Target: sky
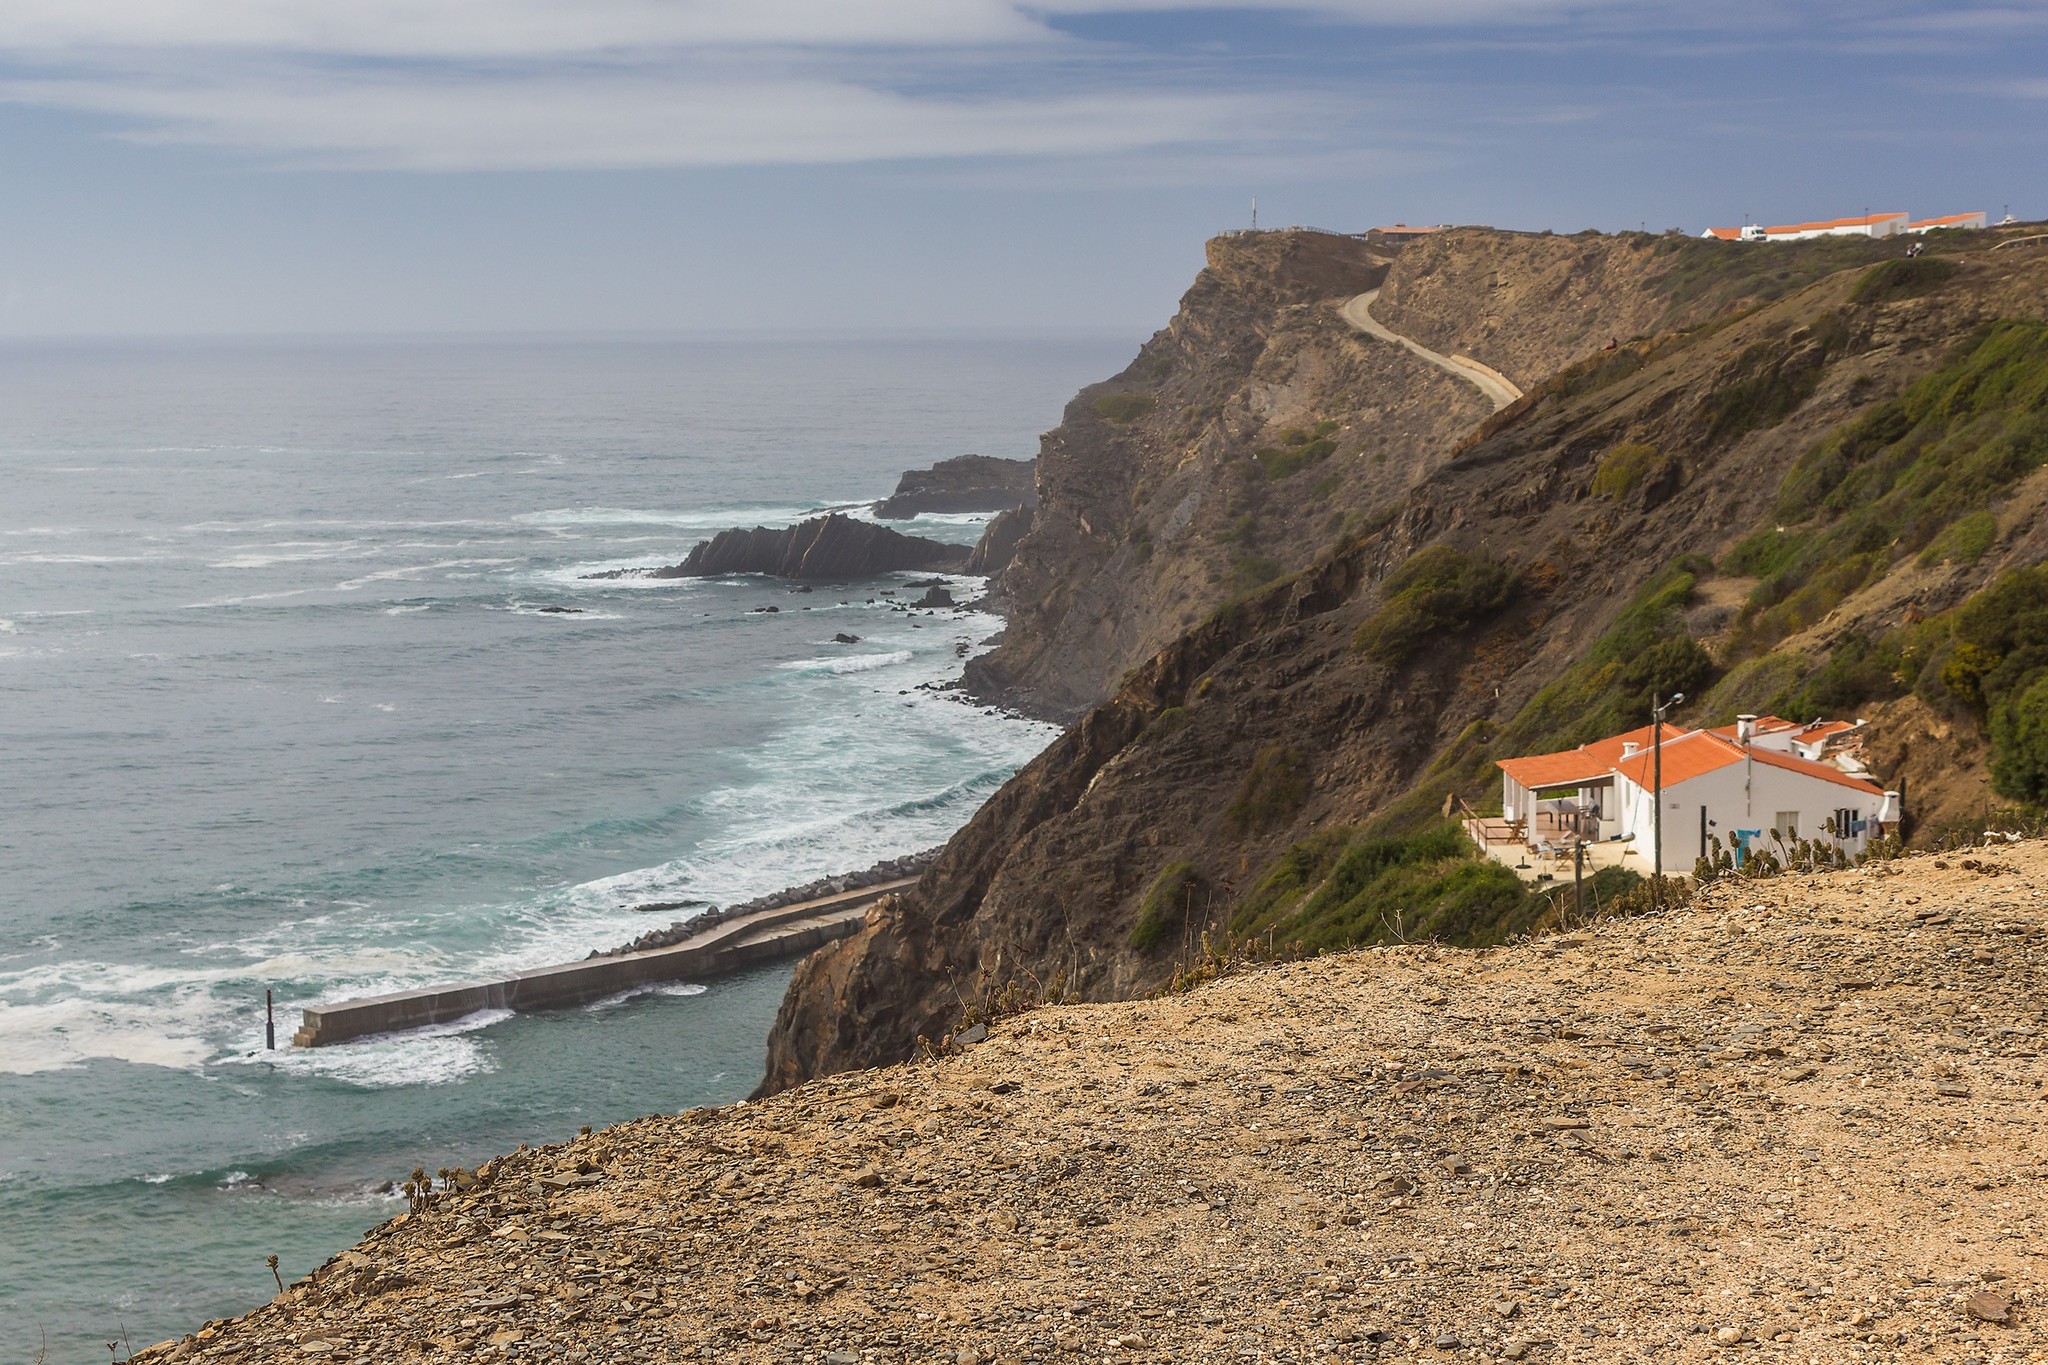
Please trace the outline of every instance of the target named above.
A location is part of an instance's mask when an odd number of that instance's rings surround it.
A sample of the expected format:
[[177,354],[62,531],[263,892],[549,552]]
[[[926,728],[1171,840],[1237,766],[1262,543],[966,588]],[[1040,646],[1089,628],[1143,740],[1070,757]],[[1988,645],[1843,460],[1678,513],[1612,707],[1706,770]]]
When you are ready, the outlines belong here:
[[1156,0],[8,0],[0,6],[0,337],[614,331],[1147,333],[1168,318],[1215,232],[1258,222],[1353,231],[1395,221],[1570,230],[1702,227],[1888,210],[2048,215],[2048,0],[1248,0],[1231,6]]

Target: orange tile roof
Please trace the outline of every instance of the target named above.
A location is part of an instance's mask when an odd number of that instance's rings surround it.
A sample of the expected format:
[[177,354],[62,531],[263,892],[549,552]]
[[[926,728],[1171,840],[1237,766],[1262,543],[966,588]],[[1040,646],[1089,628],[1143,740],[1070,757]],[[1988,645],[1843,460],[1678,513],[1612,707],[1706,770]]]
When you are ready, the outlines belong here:
[[[1581,747],[1581,751],[1593,756],[1601,762],[1604,768],[1611,770],[1621,760],[1624,749],[1629,742],[1645,747],[1651,742],[1652,726],[1644,726],[1637,729],[1586,744]],[[1684,732],[1666,722],[1665,737],[1666,742]]]
[[1887,212],[1855,217],[1815,221],[1797,224],[1771,226],[1763,229],[1766,234],[1825,230],[1843,227],[1868,226],[1892,220],[1909,219],[1909,215],[1902,212]]
[[[1667,739],[1662,746],[1662,785],[1667,788],[1740,761],[1744,752],[1743,747],[1710,731],[1694,731],[1675,738]],[[1616,765],[1615,770],[1640,787],[1649,788],[1655,784],[1654,751],[1645,750]]]
[[1960,222],[1964,222],[1982,218],[1988,220],[1988,213],[1980,211],[1976,212],[1942,216],[1911,223],[1911,227],[1918,228],[1931,227]]
[[[1883,790],[1871,782],[1853,777],[1829,764],[1810,761],[1790,755],[1752,749],[1751,756],[1759,763],[1845,786],[1867,795],[1883,797]],[[1666,784],[1670,783],[1667,767]]]
[[1733,241],[1741,239],[1742,229],[1738,228],[1709,228],[1707,232],[1717,239]]
[[1532,791],[1553,787],[1582,785],[1590,781],[1606,779],[1611,767],[1581,749],[1497,761],[1497,766],[1522,787]]

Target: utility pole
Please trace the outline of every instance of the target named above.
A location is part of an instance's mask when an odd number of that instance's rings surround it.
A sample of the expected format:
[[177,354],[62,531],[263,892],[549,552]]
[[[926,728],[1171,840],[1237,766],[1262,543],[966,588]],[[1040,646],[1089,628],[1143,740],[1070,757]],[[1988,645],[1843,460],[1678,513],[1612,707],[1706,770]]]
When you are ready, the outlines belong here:
[[1255,195],[1251,199],[1251,230],[1257,232],[1257,200]]
[[1574,843],[1574,870],[1575,914],[1581,923],[1585,922],[1583,879],[1584,845],[1582,837]]
[[1663,804],[1662,796],[1661,730],[1665,713],[1670,707],[1684,702],[1684,693],[1678,693],[1660,702],[1653,692],[1653,897],[1653,912],[1662,911],[1662,865],[1663,845],[1662,838]]

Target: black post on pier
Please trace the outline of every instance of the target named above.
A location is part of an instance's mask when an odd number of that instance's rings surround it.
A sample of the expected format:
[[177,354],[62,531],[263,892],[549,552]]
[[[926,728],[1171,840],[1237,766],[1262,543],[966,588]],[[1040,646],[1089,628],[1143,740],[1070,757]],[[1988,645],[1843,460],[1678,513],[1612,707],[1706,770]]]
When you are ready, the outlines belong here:
[[265,993],[266,1015],[266,1046],[268,1050],[276,1050],[276,1038],[272,989],[267,988]]

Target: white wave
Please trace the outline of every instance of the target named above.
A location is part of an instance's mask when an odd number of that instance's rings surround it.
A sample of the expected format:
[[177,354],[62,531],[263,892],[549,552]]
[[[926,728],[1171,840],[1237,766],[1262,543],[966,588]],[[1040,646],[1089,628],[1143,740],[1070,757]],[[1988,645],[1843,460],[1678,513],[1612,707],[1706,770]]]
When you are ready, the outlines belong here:
[[510,558],[477,558],[444,560],[422,565],[412,565],[377,571],[336,584],[337,591],[357,591],[373,583],[411,578],[441,570],[496,567],[518,562]]
[[308,595],[316,590],[311,588],[232,596],[185,604],[179,609],[184,610],[198,610],[241,605],[258,602],[282,600]]
[[910,662],[914,656],[908,649],[879,654],[862,654],[800,660],[779,664],[778,668],[789,671],[840,674],[865,672]]
[[19,633],[17,624],[12,620],[0,618],[0,634],[14,634]]
[[85,565],[118,564],[150,562],[164,557],[153,555],[109,555],[18,552],[0,555],[0,564],[62,564]]
[[431,610],[433,604],[427,603],[419,604],[402,604],[385,608],[383,614],[395,616],[425,612]]
[[701,984],[676,982],[678,983],[654,983],[640,986],[616,993],[589,1003],[582,1007],[583,1012],[590,1013],[606,1011],[636,999],[650,995],[675,998],[685,998],[705,994],[709,987]]
[[451,1022],[402,1033],[377,1035],[316,1048],[252,1049],[222,1060],[220,1065],[262,1065],[301,1075],[316,1076],[370,1089],[449,1084],[495,1070],[495,1064],[481,1042],[469,1036],[512,1017],[510,1010],[484,1010]]
[[516,603],[503,609],[513,614],[550,618],[566,621],[614,621],[626,619],[623,615],[584,608],[565,610],[551,610],[541,605]]
[[360,552],[360,543],[353,542],[337,545],[324,542],[287,542],[236,553],[222,560],[209,562],[208,568],[234,570],[259,569],[287,563],[312,562],[350,557]]
[[53,537],[88,533],[88,528],[72,526],[33,526],[0,530],[0,536],[34,536]]
[[566,526],[664,526],[715,531],[742,525],[789,526],[831,510],[849,510],[818,504],[714,507],[689,511],[611,508],[607,507],[550,509],[515,516],[516,523],[545,527]]

